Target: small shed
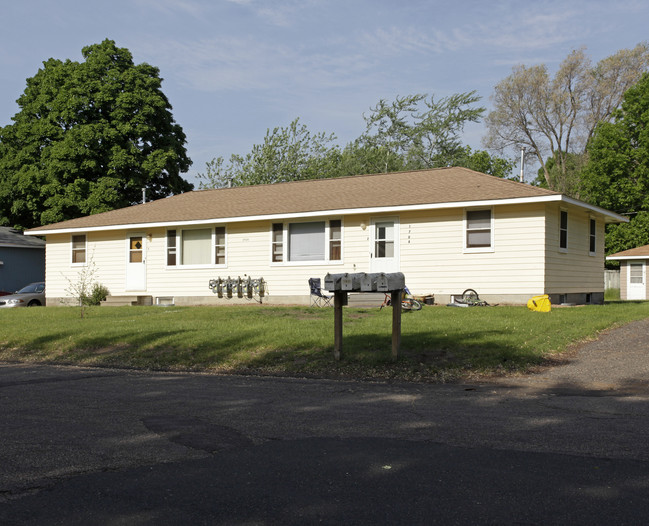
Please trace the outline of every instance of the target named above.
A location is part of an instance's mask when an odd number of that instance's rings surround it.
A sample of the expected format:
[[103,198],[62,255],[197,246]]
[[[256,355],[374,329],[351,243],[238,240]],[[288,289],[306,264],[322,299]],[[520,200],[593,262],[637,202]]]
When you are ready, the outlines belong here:
[[43,239],[23,235],[21,231],[7,227],[0,227],[0,292],[13,292],[32,282],[45,281],[45,243]]
[[646,300],[648,297],[647,274],[647,267],[649,260],[649,245],[642,246],[619,252],[606,257],[607,260],[611,260],[620,261],[620,298],[623,300]]

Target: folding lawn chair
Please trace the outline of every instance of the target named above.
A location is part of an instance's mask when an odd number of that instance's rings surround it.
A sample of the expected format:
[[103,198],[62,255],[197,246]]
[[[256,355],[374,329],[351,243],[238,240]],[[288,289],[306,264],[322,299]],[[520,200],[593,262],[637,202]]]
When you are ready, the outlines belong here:
[[322,293],[321,286],[321,278],[309,278],[308,283],[309,281],[310,293],[311,307],[322,307],[331,306],[331,302],[332,296],[329,296]]

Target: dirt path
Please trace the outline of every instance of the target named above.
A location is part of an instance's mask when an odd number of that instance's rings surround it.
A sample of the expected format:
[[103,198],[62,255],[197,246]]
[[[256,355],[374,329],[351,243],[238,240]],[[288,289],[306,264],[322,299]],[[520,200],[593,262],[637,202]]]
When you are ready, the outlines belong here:
[[634,394],[649,391],[649,319],[632,322],[622,327],[604,331],[598,340],[580,345],[567,359],[567,363],[554,367],[546,368],[540,372],[525,376],[497,379],[492,382],[502,386],[510,385],[520,387],[544,389],[548,388],[614,392],[621,394]]

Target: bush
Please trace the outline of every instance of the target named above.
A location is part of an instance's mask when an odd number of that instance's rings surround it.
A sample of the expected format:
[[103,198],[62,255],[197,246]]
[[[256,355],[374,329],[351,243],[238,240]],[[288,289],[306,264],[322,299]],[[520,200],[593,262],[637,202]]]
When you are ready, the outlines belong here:
[[109,294],[109,290],[103,285],[95,283],[92,288],[90,295],[83,298],[83,304],[89,306],[96,306],[100,305],[101,301],[105,300]]

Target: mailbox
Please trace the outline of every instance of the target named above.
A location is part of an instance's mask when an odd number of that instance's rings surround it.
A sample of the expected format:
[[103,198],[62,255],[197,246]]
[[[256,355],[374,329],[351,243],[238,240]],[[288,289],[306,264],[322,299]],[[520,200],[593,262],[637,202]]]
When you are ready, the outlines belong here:
[[360,290],[363,292],[372,292],[373,290],[373,286],[372,279],[370,274],[362,273],[361,272],[360,283]]
[[346,274],[328,274],[324,277],[324,288],[330,292],[342,290],[340,285],[341,280]]
[[405,289],[405,278],[403,273],[398,273],[360,273],[326,274],[324,282],[324,288],[330,292],[387,292]]

